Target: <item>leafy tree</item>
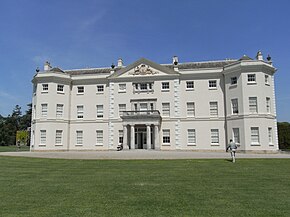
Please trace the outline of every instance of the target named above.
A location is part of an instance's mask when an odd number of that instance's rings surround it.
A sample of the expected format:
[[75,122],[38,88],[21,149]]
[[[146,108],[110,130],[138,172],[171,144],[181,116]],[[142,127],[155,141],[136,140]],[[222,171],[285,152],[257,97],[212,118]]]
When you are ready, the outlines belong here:
[[290,149],[290,123],[286,122],[278,122],[277,127],[278,125],[278,132],[279,148],[282,149]]

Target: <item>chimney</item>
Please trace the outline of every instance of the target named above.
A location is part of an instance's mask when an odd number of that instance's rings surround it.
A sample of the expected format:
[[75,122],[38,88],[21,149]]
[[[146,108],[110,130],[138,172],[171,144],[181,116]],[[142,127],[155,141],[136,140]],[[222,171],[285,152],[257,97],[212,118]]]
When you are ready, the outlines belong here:
[[257,52],[256,59],[262,61],[263,61],[263,56],[261,51],[260,50]]
[[44,65],[44,71],[49,71],[52,67],[51,68],[50,62],[46,61]]
[[268,53],[267,60],[270,65],[272,65],[273,64],[271,58],[271,57]]
[[113,62],[111,66],[110,74],[113,74],[115,71],[115,64]]
[[118,61],[117,66],[119,67],[123,67],[123,62],[122,58],[119,58]]
[[178,57],[177,56],[173,56],[172,60],[173,68],[174,66],[174,71],[179,71],[178,68]]

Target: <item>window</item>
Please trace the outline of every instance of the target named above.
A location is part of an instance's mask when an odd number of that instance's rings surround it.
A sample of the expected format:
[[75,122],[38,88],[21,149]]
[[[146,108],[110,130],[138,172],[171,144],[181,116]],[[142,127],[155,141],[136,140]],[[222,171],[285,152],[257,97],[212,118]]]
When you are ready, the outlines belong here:
[[165,143],[169,144],[170,142],[170,130],[168,129],[163,129],[163,143]]
[[211,129],[211,144],[218,144],[219,142],[219,130],[217,129]]
[[40,144],[45,145],[46,143],[46,130],[40,130]]
[[266,85],[270,85],[269,80],[269,75],[265,75],[265,83]]
[[126,84],[119,84],[119,92],[126,92]]
[[251,127],[251,143],[255,145],[255,144],[259,144],[259,128],[257,127]]
[[119,104],[119,116],[122,116],[124,111],[126,111],[126,104]]
[[209,89],[216,89],[217,87],[217,80],[209,80]]
[[268,130],[268,132],[269,144],[273,144],[273,139],[272,132],[272,128],[269,127]]
[[257,113],[258,112],[257,103],[257,97],[249,97],[249,109],[250,113]]
[[33,86],[33,94],[35,95],[37,91],[37,85],[35,83]]
[[237,77],[231,77],[231,85],[236,85],[237,83]]
[[162,82],[162,90],[169,90],[169,82]]
[[48,109],[48,104],[41,104],[41,116],[43,117],[47,117]]
[[76,133],[76,144],[78,145],[82,145],[83,143],[83,131],[79,130],[77,130]]
[[238,114],[239,113],[238,106],[238,99],[233,99],[231,100],[232,106],[232,114]]
[[248,74],[248,83],[256,83],[256,74]]
[[124,136],[123,134],[123,130],[119,130],[119,143],[122,144],[123,144],[123,140]]
[[61,130],[56,130],[55,143],[57,145],[63,144],[62,143],[62,135],[63,131]]
[[188,129],[187,131],[188,145],[194,145],[196,142],[196,134],[195,129]]
[[42,92],[48,92],[48,84],[42,84]]
[[84,86],[78,86],[77,89],[77,93],[79,94],[83,94],[84,92]]
[[58,84],[57,87],[57,92],[64,92],[64,85],[62,85]]
[[56,118],[62,118],[63,116],[63,109],[64,105],[62,104],[57,104],[56,111]]
[[97,85],[97,93],[103,93],[104,91],[104,85]]
[[162,103],[162,115],[166,117],[169,117],[170,115],[170,103]]
[[187,90],[191,90],[194,89],[194,81],[186,81],[186,88]]
[[103,105],[98,105],[96,106],[97,112],[97,118],[103,118]]
[[140,103],[140,111],[147,111],[148,110],[148,106],[147,103]]
[[218,102],[210,102],[210,116],[218,116]]
[[143,90],[147,90],[147,83],[142,83],[141,82],[140,87],[141,92]]
[[96,144],[99,145],[103,145],[103,130],[97,130],[96,133]]
[[84,115],[84,106],[82,105],[78,105],[77,108],[77,117],[78,119],[82,119]]
[[268,97],[266,97],[266,109],[267,113],[270,113],[271,111],[271,105],[270,98]]
[[150,83],[135,83],[133,84],[134,88],[134,91],[139,92],[152,92],[153,90],[153,84],[152,82]]
[[233,128],[233,138],[234,142],[239,144],[240,143],[239,128]]
[[187,102],[187,116],[190,117],[194,117],[195,115],[195,103],[193,102]]

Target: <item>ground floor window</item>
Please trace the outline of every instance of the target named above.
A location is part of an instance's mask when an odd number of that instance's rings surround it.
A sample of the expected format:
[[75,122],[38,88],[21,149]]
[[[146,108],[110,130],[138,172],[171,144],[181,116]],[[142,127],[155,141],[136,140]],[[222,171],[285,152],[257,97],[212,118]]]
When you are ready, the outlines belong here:
[[124,135],[123,134],[123,130],[119,130],[119,143],[122,144],[123,144],[123,139]]
[[165,144],[169,144],[170,142],[170,130],[168,129],[163,129],[163,143]]
[[40,144],[45,145],[46,143],[46,130],[40,130]]
[[251,144],[254,145],[258,145],[259,143],[259,128],[257,127],[251,127]]
[[188,145],[195,145],[196,141],[196,134],[195,129],[188,129],[187,131]]
[[63,144],[62,143],[62,135],[63,131],[61,130],[56,130],[55,143],[57,145]]
[[268,128],[268,132],[269,144],[271,144],[272,146],[273,142],[273,138],[272,133],[273,135],[272,128],[270,127]]
[[211,144],[216,145],[220,144],[219,143],[219,130],[217,129],[211,129]]
[[83,131],[79,130],[77,131],[76,132],[76,144],[78,145],[82,145],[83,143]]
[[97,130],[96,133],[96,144],[99,145],[103,145],[103,130]]
[[234,142],[239,144],[240,142],[239,128],[233,128],[233,138]]

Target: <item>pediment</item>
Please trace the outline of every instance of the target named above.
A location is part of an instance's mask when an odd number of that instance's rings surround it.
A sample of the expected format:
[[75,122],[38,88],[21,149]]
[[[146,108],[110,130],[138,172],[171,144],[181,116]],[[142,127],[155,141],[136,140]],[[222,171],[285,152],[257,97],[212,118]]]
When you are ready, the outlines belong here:
[[179,73],[169,68],[153,62],[147,59],[143,58],[142,58],[137,61],[117,71],[110,76],[110,78],[118,78],[139,77],[157,76],[168,75],[179,75]]

